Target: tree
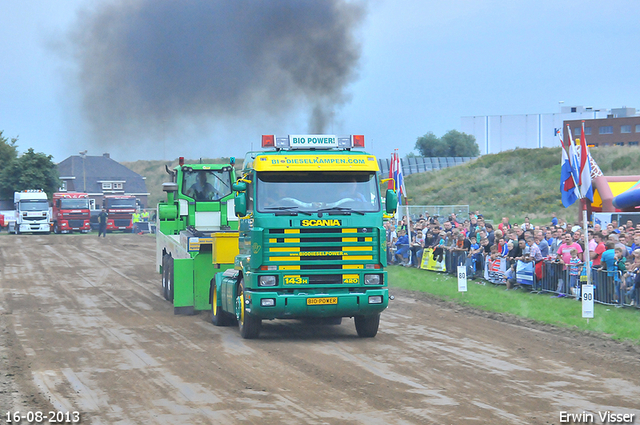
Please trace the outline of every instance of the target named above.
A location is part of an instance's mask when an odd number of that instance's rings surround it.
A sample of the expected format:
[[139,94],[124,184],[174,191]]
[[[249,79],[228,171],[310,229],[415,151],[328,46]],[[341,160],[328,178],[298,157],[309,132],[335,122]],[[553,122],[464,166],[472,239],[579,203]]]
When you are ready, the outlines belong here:
[[440,139],[447,147],[450,154],[446,156],[480,156],[480,149],[477,144],[475,136],[470,134],[462,133],[456,130],[450,130]]
[[4,131],[0,130],[0,162],[3,170],[6,165],[8,165],[17,158],[17,148],[16,144],[17,142],[17,138],[8,139],[3,136],[3,132]]
[[439,138],[430,132],[423,136],[418,138],[416,144],[415,148],[419,151],[422,156],[433,157],[472,157],[479,156],[480,152],[474,136],[463,133],[456,130],[451,130],[443,136]]
[[441,141],[433,132],[429,132],[423,136],[419,137],[416,142],[415,148],[419,151],[422,156],[429,157],[443,156],[439,154],[442,150]]
[[10,162],[0,173],[0,197],[10,200],[13,196],[13,192],[28,189],[42,189],[50,196],[59,188],[57,167],[52,160],[53,156],[42,153],[35,153],[32,147],[28,151],[18,158]]

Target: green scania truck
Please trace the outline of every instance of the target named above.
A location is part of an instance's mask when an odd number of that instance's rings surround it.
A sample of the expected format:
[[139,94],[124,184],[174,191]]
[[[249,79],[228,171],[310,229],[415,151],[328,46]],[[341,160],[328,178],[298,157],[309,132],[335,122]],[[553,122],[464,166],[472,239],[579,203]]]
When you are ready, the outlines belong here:
[[241,176],[232,187],[236,194],[233,200],[235,214],[240,217],[237,251],[232,267],[217,271],[209,289],[212,321],[216,325],[221,326],[237,322],[242,338],[255,338],[259,336],[263,319],[305,319],[338,322],[344,317],[353,317],[358,335],[362,337],[373,337],[377,334],[381,312],[388,306],[386,263],[386,233],[383,227],[383,215],[394,213],[398,202],[396,192],[388,189],[383,206],[378,177],[379,166],[374,156],[354,149],[364,147],[364,136],[293,135],[285,137],[263,136],[261,145],[268,150],[247,153]]
[[216,273],[233,267],[234,261],[238,251],[238,219],[235,214],[233,184],[236,178],[233,163],[227,164],[184,164],[184,159],[180,158],[179,165],[172,170],[167,169],[172,181],[163,184],[163,189],[167,194],[167,201],[159,203],[157,209],[156,242],[157,246],[156,255],[157,270],[162,274],[162,293],[165,298],[173,303],[175,314],[193,314],[199,311],[211,309],[211,289],[213,277]]

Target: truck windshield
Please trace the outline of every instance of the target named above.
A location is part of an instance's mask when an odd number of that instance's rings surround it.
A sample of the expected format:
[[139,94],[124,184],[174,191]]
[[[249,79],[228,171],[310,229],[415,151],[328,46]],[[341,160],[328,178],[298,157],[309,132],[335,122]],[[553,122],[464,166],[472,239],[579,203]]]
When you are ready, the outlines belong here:
[[322,172],[264,172],[258,174],[256,188],[257,208],[259,212],[291,211],[318,212],[322,211],[359,212],[375,212],[380,211],[378,183],[374,172],[334,172],[324,171]]
[[88,209],[89,207],[88,199],[84,198],[80,198],[76,199],[61,199],[60,206],[61,209]]
[[136,208],[136,200],[134,199],[108,199],[108,208]]
[[44,211],[48,210],[49,206],[47,201],[43,200],[20,200],[20,211]]
[[217,201],[232,193],[231,186],[231,169],[227,167],[220,170],[185,170],[183,176],[182,193],[186,196],[190,197],[198,201]]

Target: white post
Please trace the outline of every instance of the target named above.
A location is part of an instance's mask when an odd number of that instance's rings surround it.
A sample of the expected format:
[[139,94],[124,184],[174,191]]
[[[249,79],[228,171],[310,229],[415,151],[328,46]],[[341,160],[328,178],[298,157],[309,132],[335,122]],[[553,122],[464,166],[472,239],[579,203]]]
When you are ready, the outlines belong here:
[[586,199],[585,201],[585,209],[583,212],[583,221],[586,234],[585,253],[586,258],[585,262],[586,280],[586,284],[581,286],[580,296],[582,300],[582,317],[587,319],[587,323],[589,323],[589,319],[594,317],[594,301],[593,292],[594,288],[591,283],[590,260],[588,241],[588,228],[586,204]]
[[583,218],[584,228],[585,240],[584,261],[586,269],[586,274],[587,280],[586,284],[589,285],[591,284],[590,269],[590,254],[589,250],[588,227],[587,215],[586,204],[586,199],[585,201],[585,208],[583,212]]

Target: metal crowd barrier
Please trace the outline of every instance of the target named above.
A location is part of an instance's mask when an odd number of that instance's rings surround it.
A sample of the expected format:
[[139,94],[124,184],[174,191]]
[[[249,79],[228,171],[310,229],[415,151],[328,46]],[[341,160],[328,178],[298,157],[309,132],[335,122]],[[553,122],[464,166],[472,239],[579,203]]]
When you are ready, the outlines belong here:
[[624,305],[635,306],[640,309],[640,279],[639,274],[633,273],[627,273],[623,278],[625,283],[625,287],[623,290],[623,301]]
[[[536,274],[536,264],[519,262],[512,264],[505,258],[501,257],[497,260],[491,260],[489,255],[480,255],[468,257],[466,252],[444,250],[444,257],[441,261],[435,262],[433,248],[426,247],[423,252],[423,258],[419,267],[428,270],[456,274],[458,265],[466,265],[468,278],[482,279],[497,285],[505,284],[508,278],[512,278],[522,287],[529,288],[532,292],[545,293],[552,293],[562,296],[580,298],[580,287],[584,282],[577,276],[572,277],[568,266],[556,261],[544,260],[540,278]],[[623,274],[618,271],[609,271],[596,268],[591,270],[591,281],[594,286],[594,301],[601,304],[640,307],[640,280],[632,273]],[[509,271],[512,265],[514,270],[513,276]]]

